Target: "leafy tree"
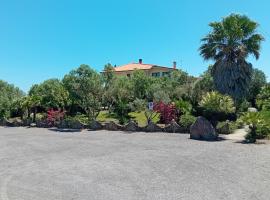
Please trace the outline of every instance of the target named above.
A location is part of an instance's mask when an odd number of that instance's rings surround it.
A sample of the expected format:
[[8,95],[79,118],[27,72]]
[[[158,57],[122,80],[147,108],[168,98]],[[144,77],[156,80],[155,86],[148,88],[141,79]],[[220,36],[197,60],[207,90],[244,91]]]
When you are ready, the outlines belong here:
[[202,39],[203,44],[200,48],[200,54],[207,60],[211,59],[215,61],[212,72],[216,89],[223,94],[228,94],[236,100],[241,99],[246,96],[250,85],[252,72],[252,65],[246,61],[247,57],[250,55],[254,55],[257,60],[260,55],[260,48],[263,37],[255,31],[257,31],[258,24],[250,19],[246,16],[235,14],[231,14],[220,22],[213,22],[209,24],[212,30],[207,36]]
[[144,71],[140,70],[135,70],[132,75],[131,78],[131,82],[132,90],[134,93],[134,97],[139,99],[143,99],[146,98],[147,94],[147,90],[148,91],[151,84],[151,80],[150,80],[149,76],[146,75]]
[[256,97],[260,92],[264,85],[265,86],[267,83],[266,76],[263,71],[262,71],[258,69],[253,69],[252,75],[251,82],[248,95],[248,99],[253,105],[253,106],[255,105]]
[[13,103],[18,101],[18,100],[24,96],[24,93],[18,88],[13,85],[9,84],[8,83],[1,80],[0,81],[0,119],[1,119],[10,117],[11,113],[12,105],[14,105]]
[[81,107],[87,115],[89,120],[91,120],[96,119],[101,109],[101,103],[102,99],[103,89],[102,79],[99,73],[92,69],[87,65],[82,64],[78,69],[72,70],[69,74],[64,77],[63,81],[64,85],[69,93],[71,98],[72,104],[80,105]]
[[43,109],[47,110],[51,108],[59,108],[64,109],[66,105],[67,106],[69,98],[69,95],[62,82],[57,79],[50,79],[45,81],[39,85],[33,85],[29,92],[30,99],[29,99],[31,103],[30,104],[36,109],[40,105]]
[[261,110],[270,110],[270,85],[267,85],[263,87],[258,95],[256,99],[256,103],[257,107]]
[[200,100],[201,102],[201,98],[205,93],[210,92],[215,90],[215,88],[213,78],[211,72],[213,66],[211,64],[206,71],[195,81],[194,86],[192,89],[192,100],[193,104],[197,104]]
[[127,77],[122,76],[120,77],[115,77],[108,89],[105,93],[104,96],[105,102],[107,102],[107,104],[110,104],[111,111],[115,113],[117,117],[122,124],[126,122],[129,118],[128,114],[131,110],[129,104],[132,101],[133,97],[132,85],[130,79]]
[[104,68],[102,76],[103,74],[103,80],[105,84],[105,88],[108,88],[108,86],[112,81],[115,75],[115,71],[113,66],[109,63],[105,65]]

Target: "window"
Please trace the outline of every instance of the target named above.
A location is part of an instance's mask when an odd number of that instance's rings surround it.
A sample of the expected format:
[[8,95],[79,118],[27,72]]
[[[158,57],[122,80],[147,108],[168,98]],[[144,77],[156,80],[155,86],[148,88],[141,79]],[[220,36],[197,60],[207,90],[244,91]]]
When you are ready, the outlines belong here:
[[165,77],[166,77],[170,76],[170,72],[162,72],[162,76]]
[[127,74],[127,77],[130,77],[130,74]]
[[151,74],[153,75],[151,76],[156,77],[160,77],[160,72],[156,72]]

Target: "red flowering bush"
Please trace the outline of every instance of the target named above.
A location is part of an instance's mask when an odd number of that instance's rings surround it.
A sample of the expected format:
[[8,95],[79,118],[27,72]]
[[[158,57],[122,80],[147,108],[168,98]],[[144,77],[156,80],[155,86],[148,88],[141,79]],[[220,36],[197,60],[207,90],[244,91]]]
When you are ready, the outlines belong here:
[[178,112],[174,103],[168,104],[166,104],[162,102],[159,102],[154,104],[154,111],[160,114],[160,122],[163,123],[168,124],[173,120],[177,121],[179,117],[178,114]]
[[60,109],[57,110],[51,109],[50,108],[47,112],[47,122],[49,126],[55,126],[61,122],[61,120],[63,120],[65,115],[65,111],[61,111]]

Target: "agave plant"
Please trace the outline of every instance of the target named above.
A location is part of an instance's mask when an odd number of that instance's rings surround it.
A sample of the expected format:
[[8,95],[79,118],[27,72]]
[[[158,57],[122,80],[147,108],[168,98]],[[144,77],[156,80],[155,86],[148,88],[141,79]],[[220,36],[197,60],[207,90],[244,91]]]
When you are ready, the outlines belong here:
[[246,61],[246,60],[249,55],[253,55],[257,60],[260,55],[260,47],[264,37],[256,32],[258,25],[257,23],[251,20],[246,16],[235,14],[231,14],[220,22],[214,22],[210,23],[212,31],[202,39],[203,43],[200,48],[200,53],[206,61],[211,59],[215,61],[212,71],[215,86],[217,90],[223,94],[227,94],[231,96],[236,100],[240,100],[247,95],[248,90],[252,74],[252,65]]

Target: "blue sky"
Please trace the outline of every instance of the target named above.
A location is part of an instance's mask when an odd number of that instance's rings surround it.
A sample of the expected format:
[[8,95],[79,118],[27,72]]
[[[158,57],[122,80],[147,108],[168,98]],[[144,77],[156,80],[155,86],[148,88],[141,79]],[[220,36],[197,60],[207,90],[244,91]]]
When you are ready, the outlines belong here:
[[208,22],[217,21],[233,12],[247,15],[252,19],[260,23],[259,32],[265,36],[266,40],[262,45],[261,58],[257,61],[251,59],[253,66],[265,71],[266,75],[270,77],[270,17],[269,13],[270,7],[270,2],[266,0],[206,0],[202,1],[194,0],[87,0],[23,0],[0,0],[0,78],[12,83],[26,91],[35,83],[39,83],[49,78],[61,78],[67,73],[81,64],[87,64],[99,71],[103,69],[104,64],[109,62],[118,65],[135,62],[141,57],[145,63],[153,63],[168,66],[176,59],[178,66],[193,75],[199,75],[205,70],[210,62],[203,61],[198,52],[201,38],[209,32]]

